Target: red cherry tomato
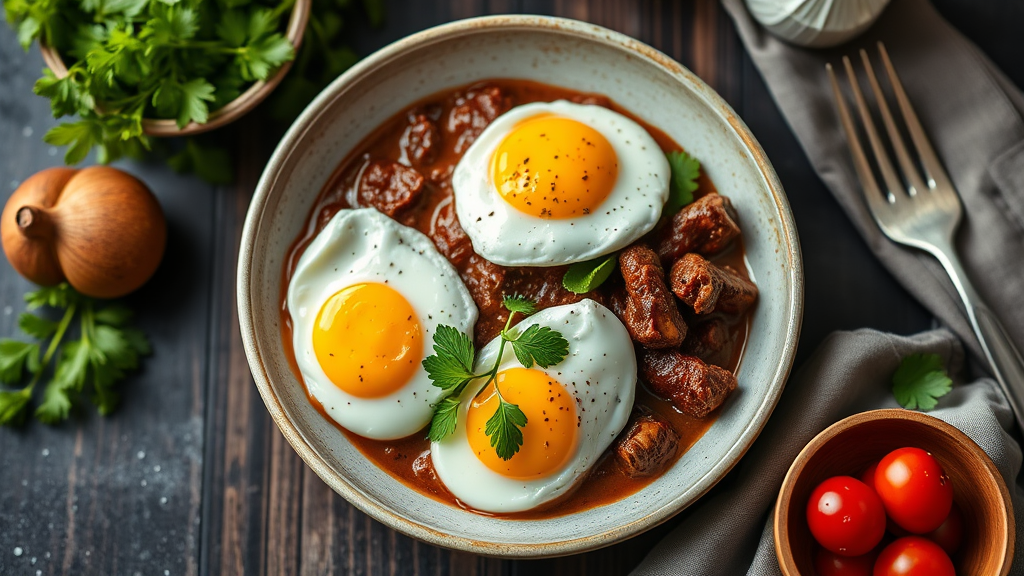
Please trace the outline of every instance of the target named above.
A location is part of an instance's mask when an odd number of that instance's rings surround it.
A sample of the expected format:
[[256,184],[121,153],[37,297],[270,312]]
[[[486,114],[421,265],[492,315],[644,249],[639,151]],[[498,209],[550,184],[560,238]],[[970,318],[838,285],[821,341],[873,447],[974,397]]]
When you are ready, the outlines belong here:
[[878,465],[878,462],[876,461],[869,466],[860,476],[860,480],[873,490],[875,489],[874,483],[874,479]]
[[883,506],[875,492],[862,482],[849,476],[837,476],[825,480],[813,491],[807,506],[807,518],[811,533],[820,544],[829,551],[845,556],[860,556],[872,550],[881,540],[885,531],[886,518]]
[[901,527],[914,534],[925,534],[938,528],[949,514],[952,504],[953,492],[951,483],[938,462],[931,454],[919,448],[907,447],[892,451],[880,461],[875,474],[874,488],[881,500],[888,515]]
[[946,552],[952,556],[959,548],[962,542],[964,526],[963,518],[958,506],[954,503],[946,520],[935,530],[925,535],[925,537],[939,545]]
[[875,564],[872,576],[955,576],[955,570],[951,560],[941,547],[929,540],[916,536],[910,536],[896,540],[882,551]]
[[875,555],[870,553],[861,556],[849,557],[836,554],[825,549],[820,549],[815,559],[815,566],[818,576],[872,576],[872,570]]

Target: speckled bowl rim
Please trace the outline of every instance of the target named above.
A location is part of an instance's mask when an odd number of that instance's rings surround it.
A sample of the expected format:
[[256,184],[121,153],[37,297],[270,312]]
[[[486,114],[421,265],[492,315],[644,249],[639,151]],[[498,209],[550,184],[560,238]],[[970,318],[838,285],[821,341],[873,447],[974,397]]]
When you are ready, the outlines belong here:
[[[253,378],[269,412],[282,434],[311,469],[341,496],[374,519],[399,532],[437,546],[484,555],[511,558],[538,558],[580,553],[617,543],[661,524],[704,495],[736,465],[760,433],[779,400],[793,364],[803,317],[803,266],[798,237],[790,206],[774,169],[756,139],[731,107],[711,88],[685,67],[653,48],[627,36],[596,25],[568,19],[542,16],[504,15],[468,19],[437,26],[396,41],[359,62],[328,86],[306,109],[287,132],[268,163],[254,193],[244,225],[238,262],[236,295],[242,340]],[[651,514],[635,519],[624,518],[622,525],[602,533],[573,539],[528,544],[483,542],[448,534],[411,520],[369,498],[325,462],[307,442],[285,412],[258,349],[253,318],[255,294],[250,294],[250,276],[254,257],[253,248],[275,179],[296,145],[316,123],[331,101],[348,85],[367,75],[377,67],[422,47],[461,36],[480,33],[481,29],[506,31],[538,29],[615,48],[656,67],[700,95],[710,110],[726,121],[748,149],[767,185],[782,225],[779,241],[787,259],[790,296],[787,306],[788,324],[784,327],[782,353],[768,387],[767,394],[736,442],[694,487],[697,494],[687,497],[682,493]]]

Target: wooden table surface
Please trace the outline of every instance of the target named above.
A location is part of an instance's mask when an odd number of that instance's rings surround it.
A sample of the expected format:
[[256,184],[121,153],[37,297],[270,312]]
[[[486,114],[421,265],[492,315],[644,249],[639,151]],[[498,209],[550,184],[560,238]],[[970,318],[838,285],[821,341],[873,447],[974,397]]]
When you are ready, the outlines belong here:
[[[216,188],[157,164],[122,163],[149,184],[161,200],[169,221],[169,248],[154,280],[129,299],[156,352],[122,387],[123,403],[113,415],[103,419],[89,410],[54,428],[33,421],[21,429],[0,429],[0,575],[233,575],[396,574],[400,575],[625,574],[674,524],[670,522],[624,543],[588,554],[538,561],[504,561],[433,548],[383,527],[336,495],[302,463],[274,426],[251,379],[239,336],[234,297],[235,266],[242,223],[255,183],[280,134],[265,128],[265,110],[258,110],[227,130],[238,159],[237,184]],[[803,247],[806,272],[806,313],[797,366],[829,331],[866,326],[908,334],[931,326],[932,319],[878,264],[812,170],[734,32],[732,23],[715,0],[674,1],[670,0],[469,0],[391,1],[384,29],[358,31],[353,41],[363,55],[414,31],[455,19],[504,12],[547,13],[590,21],[639,38],[682,62],[719,91],[749,125],[774,164],[792,203]],[[39,169],[60,164],[62,152],[43,144],[41,135],[54,123],[47,102],[30,91],[43,66],[37,47],[24,55],[7,25],[0,25],[0,198],[5,199],[21,181]],[[944,14],[986,51],[1019,86],[1024,85],[1024,3],[1014,0],[935,0]],[[4,262],[0,267],[0,336],[14,335],[23,293],[31,287]]]

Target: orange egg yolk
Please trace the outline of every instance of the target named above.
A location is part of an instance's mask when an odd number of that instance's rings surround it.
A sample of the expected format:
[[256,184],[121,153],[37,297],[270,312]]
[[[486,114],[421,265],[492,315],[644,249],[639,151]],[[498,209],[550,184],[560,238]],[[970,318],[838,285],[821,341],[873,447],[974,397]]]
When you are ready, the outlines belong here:
[[423,336],[419,320],[409,302],[398,292],[389,286],[379,283],[365,283],[350,286],[338,291],[325,302],[318,314],[313,329],[313,347],[317,360],[328,378],[342,391],[361,398],[376,398],[388,395],[402,388],[419,368],[423,355]]
[[544,114],[518,123],[501,142],[495,151],[491,163],[492,180],[504,200],[521,212],[537,217],[562,219],[579,217],[594,212],[612,192],[618,175],[618,161],[613,147],[600,132],[576,120]]
[[[495,380],[474,399],[467,413],[467,433],[470,446],[479,459],[490,469],[506,477],[525,480],[545,477],[561,468],[575,449],[578,432],[577,411],[573,397],[561,384],[540,370],[521,368],[513,368],[498,373]],[[518,405],[528,419],[523,431],[523,446],[510,460],[501,460],[485,432],[486,422],[495,414],[500,402],[494,388],[495,382],[506,402]]]

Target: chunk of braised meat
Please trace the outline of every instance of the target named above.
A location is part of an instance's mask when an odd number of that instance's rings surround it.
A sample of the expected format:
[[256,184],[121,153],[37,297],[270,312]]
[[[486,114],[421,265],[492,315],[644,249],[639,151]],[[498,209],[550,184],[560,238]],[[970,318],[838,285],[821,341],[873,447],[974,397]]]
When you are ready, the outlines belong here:
[[625,325],[633,340],[649,348],[669,348],[679,346],[686,335],[687,327],[677,307],[675,299],[665,283],[665,276],[656,252],[645,246],[635,244],[619,254],[619,265],[625,284],[625,288],[613,291],[610,301],[613,310]]
[[423,167],[433,164],[439,153],[441,142],[441,134],[435,122],[425,114],[410,115],[410,122],[400,139],[399,144],[403,154],[413,166]]
[[651,414],[645,414],[633,418],[625,433],[621,435],[615,445],[615,453],[624,472],[631,477],[646,477],[658,474],[676,454],[679,441],[678,435],[668,423]]
[[459,267],[460,275],[478,308],[480,318],[475,327],[475,341],[478,347],[484,345],[499,334],[507,318],[507,312],[502,305],[502,298],[507,269],[492,263],[475,254],[471,254],[463,266]]
[[438,206],[434,214],[428,234],[441,254],[445,256],[455,267],[461,267],[473,253],[471,241],[458,220],[453,201],[448,201]]
[[719,367],[707,364],[698,358],[686,355],[677,350],[651,350],[641,348],[639,356],[640,371],[644,379],[655,393],[671,401],[676,408],[695,418],[702,418],[722,404],[731,391],[737,387],[737,380],[732,373]]
[[412,168],[387,160],[374,160],[369,162],[363,170],[357,186],[357,196],[360,206],[373,207],[390,217],[394,217],[403,210],[416,202],[424,189],[424,178],[419,172]]
[[493,85],[486,84],[469,88],[464,94],[457,97],[448,118],[446,128],[447,132],[457,136],[453,151],[457,154],[463,153],[482,131],[498,116],[509,110],[513,106],[512,98],[503,92],[501,88]]
[[698,254],[688,253],[673,264],[669,277],[672,291],[698,314],[705,314],[715,311],[731,314],[740,314],[750,307],[756,299],[758,291],[755,285],[728,266],[720,267],[710,262]]
[[709,255],[719,252],[740,234],[736,213],[727,197],[714,193],[703,196],[686,206],[671,218],[670,224],[663,229],[659,236],[656,249],[658,254],[666,264],[673,262],[687,253],[694,252],[705,255]]
[[687,336],[682,345],[681,350],[685,354],[697,357],[709,364],[721,366],[730,360],[733,344],[729,330],[729,325],[723,318],[714,317],[695,324],[691,324]]

